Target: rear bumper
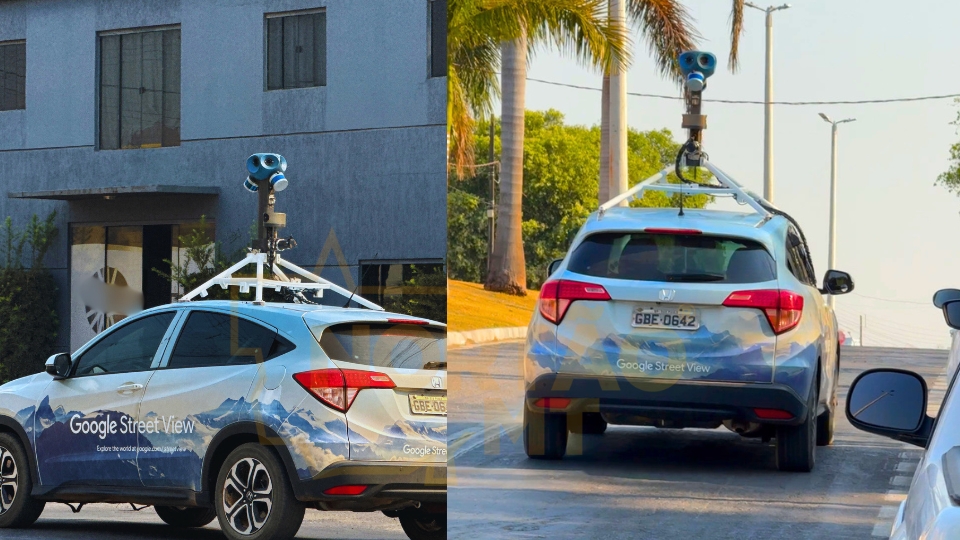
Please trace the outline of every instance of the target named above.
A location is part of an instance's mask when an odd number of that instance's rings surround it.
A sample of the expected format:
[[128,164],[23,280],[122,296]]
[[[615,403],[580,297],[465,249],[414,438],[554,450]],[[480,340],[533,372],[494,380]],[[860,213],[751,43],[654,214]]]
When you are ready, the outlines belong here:
[[[416,501],[422,503],[445,503],[447,486],[446,463],[353,462],[346,461],[333,464],[312,479],[298,482],[294,487],[295,494],[298,500],[306,502],[329,502],[345,508],[353,505],[357,507],[385,505],[392,501]],[[346,485],[364,485],[368,487],[359,495],[330,495],[323,493],[331,488]]]
[[[592,412],[637,416],[657,420],[671,420],[681,422],[693,422],[735,420],[765,424],[798,425],[807,415],[807,403],[793,389],[786,385],[765,383],[709,382],[700,381],[626,378],[617,376],[594,377],[550,373],[538,376],[526,391],[526,406],[529,410],[545,411],[535,406],[536,400],[543,397],[571,398],[570,404],[566,409],[549,411],[576,414]],[[778,420],[761,418],[753,411],[758,408],[786,411],[792,415],[792,419]]]

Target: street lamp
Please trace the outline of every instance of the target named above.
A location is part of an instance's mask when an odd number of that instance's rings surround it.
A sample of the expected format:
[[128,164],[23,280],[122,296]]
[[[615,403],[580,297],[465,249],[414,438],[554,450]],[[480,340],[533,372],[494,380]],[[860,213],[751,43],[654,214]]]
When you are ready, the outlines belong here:
[[766,59],[765,82],[765,131],[764,154],[764,198],[769,202],[773,203],[773,160],[772,137],[772,104],[773,96],[772,73],[772,42],[773,12],[789,8],[791,4],[785,4],[778,6],[770,6],[766,8],[762,8],[750,2],[745,2],[744,5],[762,11],[766,14]]
[[[821,118],[832,126],[832,143],[831,176],[830,213],[829,232],[829,240],[828,269],[835,269],[836,255],[836,206],[837,184],[837,125],[844,123],[856,121],[855,117],[834,121],[824,113],[819,113]],[[835,297],[831,294],[828,299],[828,303],[832,309],[835,305]]]

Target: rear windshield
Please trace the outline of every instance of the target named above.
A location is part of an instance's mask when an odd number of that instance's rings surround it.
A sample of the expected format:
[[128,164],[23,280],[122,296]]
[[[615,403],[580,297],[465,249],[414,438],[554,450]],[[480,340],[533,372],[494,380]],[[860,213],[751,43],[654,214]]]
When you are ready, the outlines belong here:
[[774,280],[776,276],[775,265],[771,256],[759,243],[743,239],[704,235],[651,234],[644,233],[617,232],[595,234],[586,238],[572,253],[568,269],[573,272],[596,277],[642,281],[685,282],[756,283]]
[[436,328],[416,325],[381,323],[350,323],[335,325],[326,328],[310,327],[315,336],[320,333],[318,340],[323,351],[333,360],[349,362],[370,366],[397,368],[446,370],[445,330]]

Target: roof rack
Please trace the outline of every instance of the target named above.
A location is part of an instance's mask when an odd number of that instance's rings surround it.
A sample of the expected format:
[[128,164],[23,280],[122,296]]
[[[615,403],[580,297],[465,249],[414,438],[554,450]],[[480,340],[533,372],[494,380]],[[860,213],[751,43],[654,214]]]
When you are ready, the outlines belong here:
[[[384,312],[384,308],[302,268],[281,258],[279,254],[275,255],[271,271],[278,279],[265,278],[267,262],[268,254],[255,251],[251,251],[244,259],[223,271],[180,298],[180,302],[190,301],[198,297],[206,297],[210,288],[219,285],[223,290],[231,286],[239,286],[241,293],[248,293],[252,287],[256,291],[254,303],[263,304],[263,290],[268,287],[278,291],[288,289],[299,293],[305,290],[315,291],[316,296],[322,297],[323,291],[328,289],[338,293],[367,308]],[[250,264],[256,264],[256,277],[234,277],[233,274]],[[310,281],[302,281],[298,277],[290,278],[284,274],[281,267],[293,272]]]
[[645,190],[652,190],[670,193],[681,193],[685,195],[707,194],[713,196],[730,196],[741,205],[747,204],[762,218],[755,226],[760,227],[775,215],[768,209],[773,206],[761,197],[744,189],[741,185],[720,169],[701,155],[700,160],[700,165],[713,173],[720,185],[707,185],[683,183],[678,184],[667,182],[667,175],[676,168],[671,165],[606,202],[599,207],[598,219],[602,219],[606,211],[616,206],[626,204],[629,200],[641,198]]

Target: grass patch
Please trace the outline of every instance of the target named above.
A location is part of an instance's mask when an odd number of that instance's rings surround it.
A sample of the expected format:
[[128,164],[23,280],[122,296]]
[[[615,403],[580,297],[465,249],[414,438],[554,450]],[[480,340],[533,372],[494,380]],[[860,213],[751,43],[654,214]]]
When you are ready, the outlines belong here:
[[540,291],[530,290],[526,298],[483,290],[482,284],[448,280],[448,304],[447,308],[448,320],[448,330],[458,332],[488,328],[528,326]]

